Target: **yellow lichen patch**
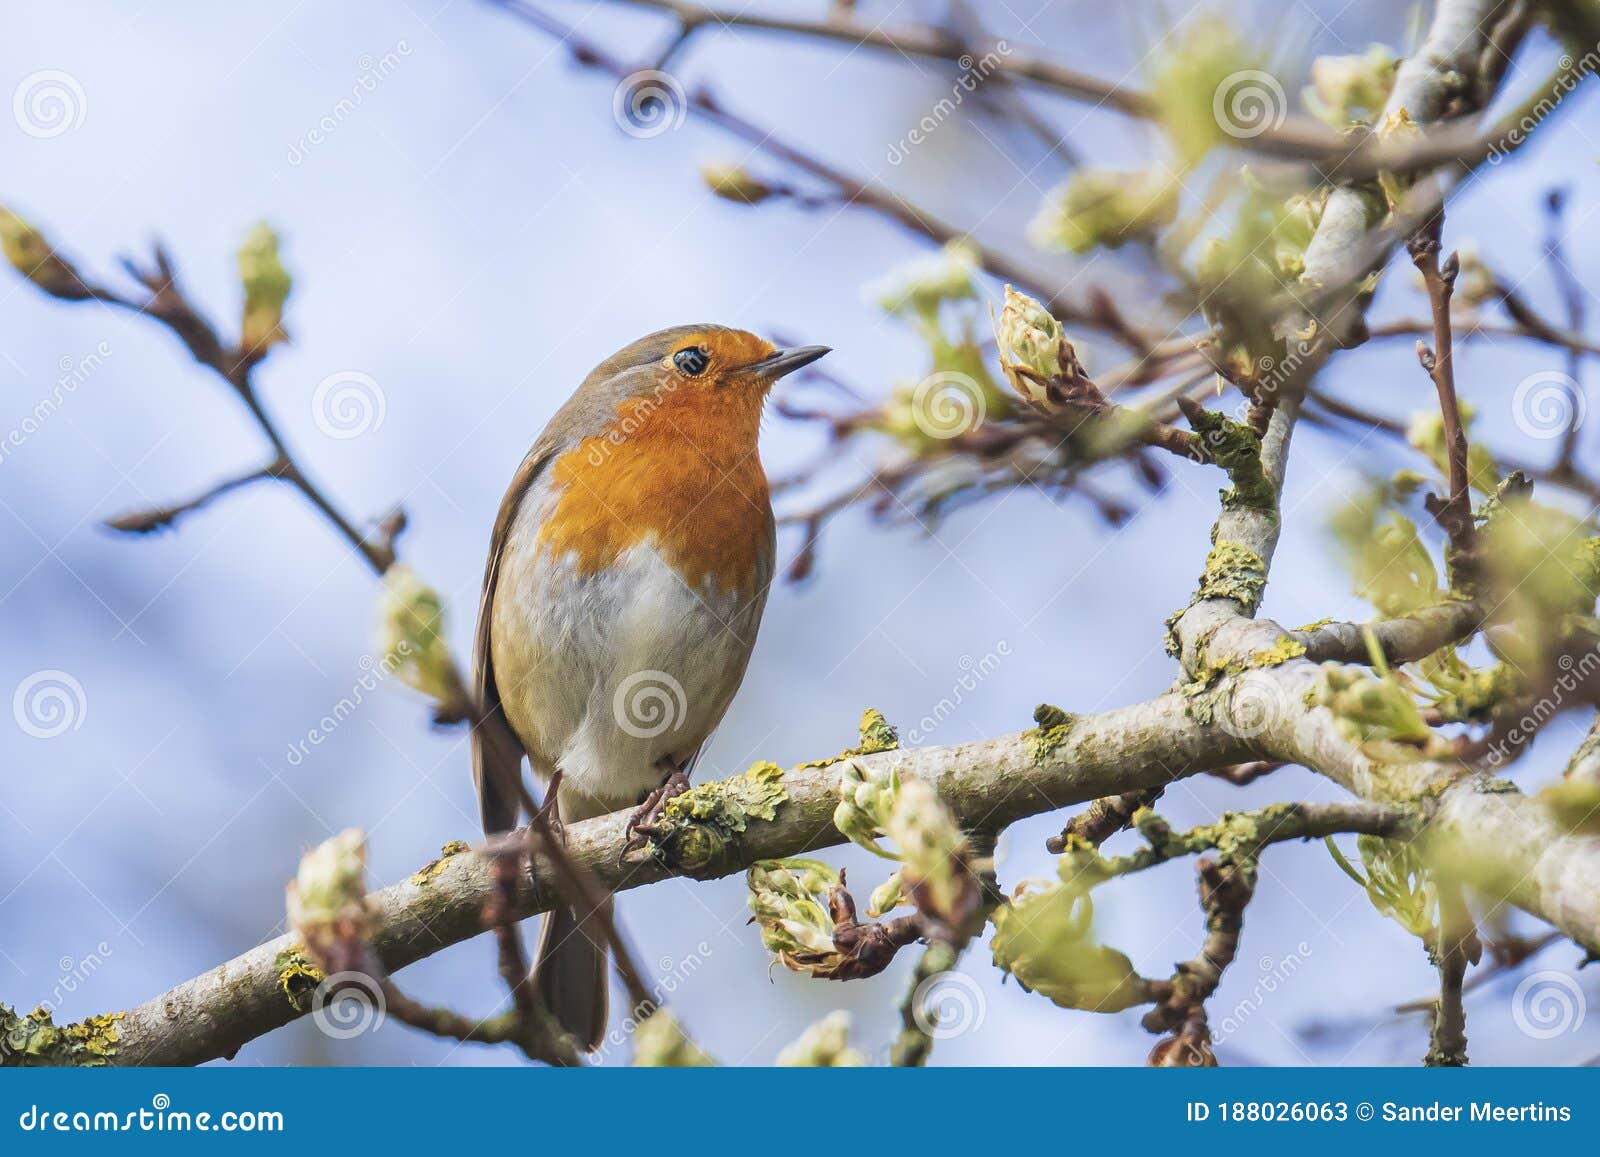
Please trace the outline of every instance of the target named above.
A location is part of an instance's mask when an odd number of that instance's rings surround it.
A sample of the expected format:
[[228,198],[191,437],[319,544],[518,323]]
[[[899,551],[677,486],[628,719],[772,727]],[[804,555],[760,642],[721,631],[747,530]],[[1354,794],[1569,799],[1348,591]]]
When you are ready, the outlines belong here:
[[752,765],[744,774],[724,780],[704,783],[669,801],[649,838],[652,854],[669,866],[691,873],[712,867],[752,820],[772,820],[778,805],[788,798],[782,767],[765,761]]
[[424,886],[429,884],[442,872],[445,865],[452,858],[470,850],[469,845],[459,840],[452,840],[442,846],[440,857],[427,863],[410,877],[410,883],[416,886]]
[[92,1016],[81,1022],[68,1025],[64,1032],[68,1041],[81,1050],[85,1055],[80,1064],[102,1064],[115,1053],[121,1037],[115,1023],[126,1015],[122,1011]]
[[1023,733],[1024,743],[1028,746],[1033,762],[1037,764],[1045,763],[1069,737],[1075,716],[1051,704],[1041,704],[1035,709],[1033,717],[1037,726]]
[[274,962],[278,986],[295,1012],[303,1013],[309,1010],[311,996],[327,976],[306,956],[302,945],[296,944],[278,954]]
[[844,751],[837,755],[799,764],[799,768],[821,768],[851,758],[898,749],[899,739],[897,730],[878,709],[869,708],[864,711],[860,721],[858,746]]
[[0,1065],[17,1066],[46,1065],[96,1067],[106,1065],[116,1052],[121,1037],[115,1023],[126,1016],[121,1012],[99,1014],[65,1026],[55,1025],[50,1011],[42,1005],[20,1018],[8,1006],[0,1005]]

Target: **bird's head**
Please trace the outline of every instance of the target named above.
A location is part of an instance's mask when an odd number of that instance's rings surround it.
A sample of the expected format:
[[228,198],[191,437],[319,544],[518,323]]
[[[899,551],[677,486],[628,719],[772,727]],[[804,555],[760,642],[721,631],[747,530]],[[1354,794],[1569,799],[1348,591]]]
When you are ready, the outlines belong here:
[[662,331],[661,370],[674,385],[694,390],[713,391],[733,390],[756,393],[763,397],[778,379],[815,361],[830,351],[826,346],[808,346],[780,349],[767,340],[747,331],[711,326]]
[[594,369],[584,387],[598,387],[618,400],[646,395],[680,394],[680,402],[719,396],[724,401],[761,401],[778,379],[811,363],[830,351],[826,346],[806,346],[783,350],[751,332],[711,324],[678,326],[658,331],[630,343]]

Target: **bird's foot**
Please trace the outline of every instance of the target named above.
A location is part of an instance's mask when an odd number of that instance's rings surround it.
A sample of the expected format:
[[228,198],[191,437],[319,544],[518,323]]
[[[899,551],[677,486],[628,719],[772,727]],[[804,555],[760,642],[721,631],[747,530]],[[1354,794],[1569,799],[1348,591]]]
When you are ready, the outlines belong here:
[[558,767],[553,773],[546,789],[544,798],[531,824],[537,830],[546,830],[564,844],[566,839],[566,831],[559,814],[558,798],[563,776],[562,772]]
[[624,858],[630,853],[645,846],[649,838],[657,831],[660,818],[670,800],[688,791],[691,787],[687,773],[680,769],[674,769],[660,785],[648,794],[630,819],[625,830],[626,840],[619,858]]

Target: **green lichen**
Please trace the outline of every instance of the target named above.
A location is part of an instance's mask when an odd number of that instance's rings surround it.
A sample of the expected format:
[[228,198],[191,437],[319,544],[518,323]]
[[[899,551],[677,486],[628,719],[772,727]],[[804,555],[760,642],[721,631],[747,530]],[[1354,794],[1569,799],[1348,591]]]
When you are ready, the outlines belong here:
[[757,762],[741,775],[700,785],[670,800],[650,836],[650,851],[666,866],[692,874],[709,870],[718,864],[752,820],[770,821],[775,817],[777,806],[788,798],[783,769],[770,762]]
[[427,885],[440,875],[448,861],[452,858],[470,850],[469,845],[462,841],[454,840],[442,845],[440,857],[426,864],[410,877],[410,883],[418,887]]
[[1023,740],[1029,751],[1033,764],[1042,765],[1048,761],[1068,738],[1076,717],[1060,708],[1050,704],[1039,704],[1032,715],[1037,726],[1023,733]]
[[1193,697],[1213,686],[1224,677],[1241,674],[1247,670],[1268,669],[1279,666],[1305,654],[1307,649],[1304,644],[1286,635],[1279,635],[1273,646],[1242,656],[1234,656],[1217,663],[1209,658],[1203,644],[1200,648],[1201,660],[1195,678],[1181,689],[1183,695]]
[[97,1067],[106,1065],[116,1053],[121,1038],[117,1023],[126,1015],[121,1012],[98,1014],[65,1026],[54,1025],[52,1013],[42,1006],[21,1017],[8,1006],[0,1005],[0,1066],[64,1066]]
[[1221,539],[1214,545],[1207,558],[1204,572],[1201,577],[1195,601],[1225,598],[1237,602],[1247,614],[1252,614],[1259,604],[1266,582],[1266,567],[1260,556],[1242,544]]
[[878,709],[868,708],[863,713],[859,727],[859,742],[857,747],[847,749],[839,754],[799,764],[799,768],[821,768],[852,758],[898,749],[899,739],[897,730]]
[[274,968],[279,989],[283,992],[291,1008],[298,1013],[304,1013],[310,1010],[313,993],[326,977],[325,973],[306,956],[302,945],[296,944],[279,953],[274,960]]
[[1176,656],[1181,654],[1181,645],[1176,633],[1178,623],[1189,609],[1196,604],[1211,599],[1229,599],[1238,603],[1246,615],[1253,615],[1259,604],[1265,586],[1267,573],[1263,560],[1253,551],[1241,544],[1227,540],[1216,541],[1207,557],[1205,568],[1199,580],[1197,592],[1189,604],[1173,613],[1165,620],[1167,653]]
[[1255,430],[1216,411],[1196,409],[1190,412],[1190,424],[1198,436],[1206,458],[1228,472],[1232,486],[1221,493],[1225,507],[1276,511],[1276,491],[1263,469],[1261,458],[1261,439]]

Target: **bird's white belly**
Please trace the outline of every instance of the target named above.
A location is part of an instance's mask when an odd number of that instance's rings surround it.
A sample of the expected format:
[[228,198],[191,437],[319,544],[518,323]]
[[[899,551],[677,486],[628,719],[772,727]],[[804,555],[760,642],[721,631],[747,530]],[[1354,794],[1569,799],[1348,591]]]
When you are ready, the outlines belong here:
[[710,585],[692,591],[647,541],[627,550],[609,567],[588,576],[577,573],[575,555],[556,558],[532,548],[536,534],[514,533],[503,558],[493,609],[493,659],[496,681],[507,718],[528,750],[535,771],[546,777],[557,765],[563,771],[562,813],[570,819],[627,806],[661,782],[668,762],[680,763],[692,757],[721,719],[740,682],[753,645],[765,594],[765,581],[754,596],[719,591]]

